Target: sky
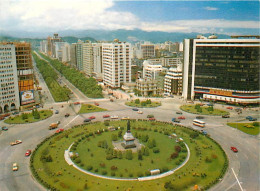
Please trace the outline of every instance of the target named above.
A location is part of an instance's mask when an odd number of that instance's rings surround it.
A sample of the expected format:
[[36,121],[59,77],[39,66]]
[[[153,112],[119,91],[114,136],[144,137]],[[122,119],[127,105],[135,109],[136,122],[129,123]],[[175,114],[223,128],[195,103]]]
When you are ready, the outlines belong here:
[[0,0],[0,33],[8,31],[44,32],[53,32],[65,30],[78,30],[101,29],[109,30],[126,29],[128,30],[139,29],[146,31],[181,32],[218,33],[231,35],[232,34],[259,34],[259,1],[180,1],[127,1],[123,0],[119,1],[107,0]]

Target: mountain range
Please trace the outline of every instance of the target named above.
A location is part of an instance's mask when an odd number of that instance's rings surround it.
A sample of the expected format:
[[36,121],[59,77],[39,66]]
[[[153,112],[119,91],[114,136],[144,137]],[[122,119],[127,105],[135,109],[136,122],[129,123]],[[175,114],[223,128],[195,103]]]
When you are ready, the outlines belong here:
[[[163,32],[157,31],[149,32],[137,29],[133,30],[124,30],[122,29],[118,30],[66,30],[57,32],[64,40],[70,43],[78,42],[78,39],[85,40],[89,40],[93,42],[97,40],[102,41],[111,41],[116,38],[121,41],[125,41],[133,43],[139,41],[150,41],[153,43],[162,43],[166,41],[178,42],[182,42],[186,38],[197,38],[195,37],[201,33],[187,33],[167,32]],[[34,32],[14,31],[2,32],[0,34],[0,41],[5,40],[9,41],[16,40],[21,40],[33,42],[37,43],[42,40],[47,38],[47,36],[52,36],[54,33],[46,32]],[[230,36],[223,34],[215,34],[221,39],[225,38],[230,38]],[[203,35],[207,37],[213,34],[207,33]]]

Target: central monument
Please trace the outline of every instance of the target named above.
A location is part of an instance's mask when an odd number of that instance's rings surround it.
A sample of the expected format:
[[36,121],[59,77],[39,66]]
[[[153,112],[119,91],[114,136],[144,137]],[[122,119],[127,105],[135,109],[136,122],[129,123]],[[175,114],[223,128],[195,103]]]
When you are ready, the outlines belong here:
[[123,137],[124,141],[123,140],[122,146],[126,149],[130,148],[134,148],[136,147],[135,140],[135,139],[131,132],[130,127],[130,120],[128,120],[127,125],[127,130]]

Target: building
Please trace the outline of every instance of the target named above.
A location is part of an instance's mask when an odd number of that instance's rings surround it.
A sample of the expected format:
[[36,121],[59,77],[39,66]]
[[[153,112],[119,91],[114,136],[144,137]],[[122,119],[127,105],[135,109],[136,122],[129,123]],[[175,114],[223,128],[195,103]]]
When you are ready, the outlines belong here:
[[16,62],[15,45],[13,44],[4,43],[0,43],[0,95],[0,113],[7,112],[11,110],[15,110],[19,108],[20,106],[19,93],[18,84],[17,69]]
[[142,44],[140,45],[142,54],[142,58],[147,59],[147,58],[151,58],[155,57],[155,46],[154,44],[146,43],[147,44]]
[[165,74],[164,85],[164,93],[170,95],[181,95],[182,93],[182,69],[181,65],[177,65],[179,66],[175,68],[170,68],[166,75]]
[[48,56],[55,57],[55,47],[54,43],[57,42],[62,42],[61,36],[60,38],[56,32],[53,36],[54,37],[48,37],[47,40],[47,52]]
[[181,59],[180,57],[163,57],[159,58],[155,58],[149,59],[147,60],[150,61],[155,65],[162,65],[164,67],[177,67],[177,65],[181,65],[182,64]]
[[47,54],[47,40],[44,40],[40,42],[40,51],[46,54]]
[[92,43],[90,41],[86,41],[86,42],[82,44],[82,71],[90,77],[90,75],[91,77],[94,70],[93,52],[93,50]]
[[76,44],[76,66],[79,71],[82,71],[83,69],[83,42],[79,40]]
[[77,60],[76,57],[77,59],[76,55],[77,57],[76,52],[76,43],[72,43],[70,46],[70,65],[76,68],[77,64]]
[[65,63],[71,62],[70,61],[70,44],[68,43],[64,43],[64,45],[61,49],[62,53],[62,57],[61,61]]
[[69,43],[63,42],[54,42],[54,47],[53,51],[54,49],[54,55],[53,53],[52,57],[56,58],[60,61],[62,61],[63,54],[63,50],[62,52],[64,46],[66,46],[64,45]]
[[259,55],[260,39],[185,39],[184,42],[183,89],[183,97],[186,99],[191,99],[202,98],[208,100],[222,101],[232,103],[239,103],[244,104],[259,103]]
[[154,96],[160,94],[160,91],[158,87],[157,81],[153,79],[140,79],[136,80],[136,89],[138,93],[139,94],[143,96]]
[[143,78],[155,79],[157,75],[164,70],[162,66],[163,65],[158,64],[154,65],[151,61],[145,60],[143,63]]
[[131,82],[131,53],[132,55],[131,48],[131,44],[123,42],[119,42],[116,38],[113,43],[103,43],[102,46],[102,53],[103,75],[103,81],[105,85],[110,87],[113,88],[118,88],[122,86],[125,83]]
[[103,75],[102,58],[102,44],[100,43],[93,43],[93,60],[94,64],[93,75],[96,79],[100,80],[104,79],[103,78],[102,74]]

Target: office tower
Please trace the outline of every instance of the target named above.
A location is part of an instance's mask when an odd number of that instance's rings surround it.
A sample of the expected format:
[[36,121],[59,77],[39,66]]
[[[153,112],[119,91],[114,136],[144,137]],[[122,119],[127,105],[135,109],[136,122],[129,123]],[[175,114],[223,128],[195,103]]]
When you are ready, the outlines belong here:
[[61,61],[65,63],[66,63],[70,62],[70,58],[71,60],[70,55],[70,44],[68,43],[64,43],[64,45],[61,49],[62,53],[62,60]]
[[0,95],[0,113],[2,113],[17,109],[19,109],[20,105],[19,94],[18,84],[17,69],[16,62],[15,45],[11,43],[0,43]]
[[62,42],[61,36],[60,38],[56,32],[53,36],[54,37],[48,37],[47,40],[47,52],[48,56],[55,57],[55,47],[54,43],[57,42]]
[[145,59],[155,57],[155,45],[153,44],[147,43],[145,44],[141,44],[142,57]]
[[188,99],[202,98],[204,99],[234,103],[240,103],[244,104],[255,103],[259,103],[259,55],[260,39],[207,39],[184,39],[184,56],[183,79],[183,98]]
[[102,52],[103,74],[103,80],[104,84],[112,88],[116,88],[120,87],[124,83],[131,82],[131,51],[132,51],[131,47],[132,46],[128,43],[119,42],[116,38],[113,43],[103,43],[102,46]]

